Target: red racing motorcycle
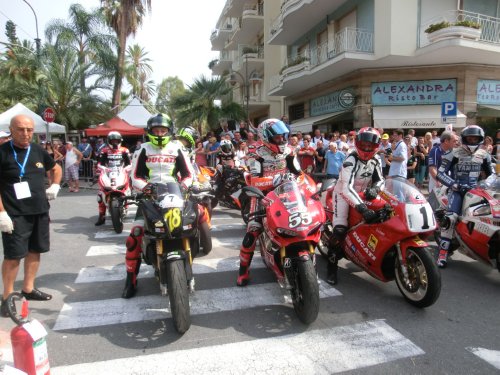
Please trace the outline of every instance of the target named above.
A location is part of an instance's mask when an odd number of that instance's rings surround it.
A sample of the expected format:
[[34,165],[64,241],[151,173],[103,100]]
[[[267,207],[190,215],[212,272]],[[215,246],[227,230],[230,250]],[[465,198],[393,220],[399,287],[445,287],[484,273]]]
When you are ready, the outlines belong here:
[[[364,222],[362,215],[353,207],[349,208],[349,229],[345,238],[341,243],[343,256],[357,265],[376,279],[387,282],[395,279],[398,289],[409,303],[417,307],[427,307],[433,304],[439,296],[441,288],[441,277],[433,256],[433,249],[419,236],[428,236],[436,227],[436,221],[431,207],[423,195],[414,185],[401,178],[388,178],[385,183],[385,187],[374,200],[364,202],[367,206],[378,214],[372,223]],[[324,182],[321,190],[326,193],[325,206],[327,221],[322,236],[322,244],[319,249],[323,256],[327,258],[328,247],[333,245],[333,223],[332,196],[334,181]],[[364,198],[362,191],[359,197]]]
[[122,198],[130,194],[130,180],[129,175],[131,168],[131,166],[124,167],[120,166],[110,168],[105,166],[99,166],[100,171],[99,180],[99,191],[97,197],[98,201],[101,200],[104,202],[111,217],[114,231],[119,234],[123,231],[123,220],[127,213],[125,204]]
[[[471,258],[500,270],[500,177],[493,175],[465,194],[462,204],[462,214],[458,217],[450,249],[452,251],[456,250]],[[429,199],[435,210],[435,215],[441,228],[449,224],[446,215],[446,208],[448,204],[448,189],[445,185],[432,192]],[[440,243],[440,232],[436,229],[435,233],[436,243]]]
[[281,183],[266,195],[260,190],[253,186],[245,186],[242,190],[249,197],[260,199],[262,210],[249,214],[249,219],[261,217],[264,229],[258,238],[262,258],[266,266],[273,271],[280,286],[290,291],[294,309],[300,320],[305,324],[313,322],[317,317],[319,310],[319,288],[315,263],[315,249],[320,239],[322,227],[326,217],[319,198],[314,181],[308,176],[300,177],[298,181],[291,179]]

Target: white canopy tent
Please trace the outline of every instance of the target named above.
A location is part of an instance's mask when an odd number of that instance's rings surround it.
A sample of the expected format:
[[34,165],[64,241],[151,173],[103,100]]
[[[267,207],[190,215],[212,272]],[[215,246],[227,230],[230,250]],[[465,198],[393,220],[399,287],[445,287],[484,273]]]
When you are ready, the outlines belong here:
[[141,102],[140,99],[134,96],[124,109],[116,115],[131,125],[137,127],[142,128],[146,128],[148,119],[153,116],[144,106]]
[[[41,116],[32,111],[21,103],[17,103],[17,104],[1,114],[0,115],[0,131],[9,131],[10,122],[12,118],[17,115],[22,114],[29,116],[34,119],[35,127],[35,134],[43,134],[47,133],[47,123],[43,120]],[[66,130],[65,126],[59,124],[53,123],[49,123],[48,130],[48,134],[65,134]]]

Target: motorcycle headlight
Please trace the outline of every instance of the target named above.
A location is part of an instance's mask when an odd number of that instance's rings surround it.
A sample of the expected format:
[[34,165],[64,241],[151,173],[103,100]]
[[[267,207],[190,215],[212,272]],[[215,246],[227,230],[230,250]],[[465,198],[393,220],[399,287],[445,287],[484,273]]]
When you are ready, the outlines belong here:
[[296,237],[298,234],[296,232],[289,229],[283,228],[277,228],[277,233],[281,235],[283,237]]

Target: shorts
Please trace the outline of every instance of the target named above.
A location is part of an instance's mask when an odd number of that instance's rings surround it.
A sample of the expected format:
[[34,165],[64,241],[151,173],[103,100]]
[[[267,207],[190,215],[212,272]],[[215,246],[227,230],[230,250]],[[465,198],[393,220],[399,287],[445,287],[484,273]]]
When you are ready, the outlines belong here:
[[79,178],[79,166],[78,164],[74,164],[69,166],[65,168],[66,176],[66,180],[78,180]]
[[4,251],[4,259],[21,259],[27,256],[28,252],[43,253],[50,251],[49,218],[49,213],[42,213],[44,214],[15,216],[11,217],[15,230],[10,234],[2,232],[2,240]]

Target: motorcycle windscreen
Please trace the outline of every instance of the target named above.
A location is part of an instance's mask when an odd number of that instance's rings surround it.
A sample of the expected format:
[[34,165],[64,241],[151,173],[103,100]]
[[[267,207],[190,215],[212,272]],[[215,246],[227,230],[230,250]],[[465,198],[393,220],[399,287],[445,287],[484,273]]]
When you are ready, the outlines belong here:
[[405,204],[404,209],[405,210],[406,222],[409,230],[414,233],[424,233],[436,229],[436,221],[431,207],[424,195],[412,184],[402,178],[397,177],[395,178],[388,178],[385,182],[384,193],[391,195],[399,201]]
[[291,213],[296,212],[307,212],[307,208],[305,198],[299,188],[296,181],[287,181],[276,187],[273,193],[280,201],[287,211]]

